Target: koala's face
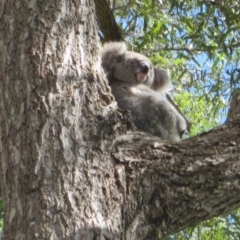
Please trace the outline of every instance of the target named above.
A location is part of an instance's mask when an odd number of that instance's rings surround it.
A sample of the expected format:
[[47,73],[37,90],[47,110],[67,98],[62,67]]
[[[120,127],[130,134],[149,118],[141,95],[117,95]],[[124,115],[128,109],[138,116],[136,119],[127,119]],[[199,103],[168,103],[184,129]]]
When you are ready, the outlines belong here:
[[154,69],[152,64],[148,58],[141,54],[133,52],[127,51],[124,54],[120,55],[113,56],[110,63],[112,76],[116,79],[121,81],[135,83],[137,84],[140,83],[148,84],[148,82],[152,82],[154,77]]
[[127,51],[126,45],[121,42],[111,42],[104,45],[103,49],[101,51],[101,55],[102,65],[104,69],[110,84],[116,81],[119,81],[132,84],[133,85],[142,84],[146,85],[152,89],[158,91],[164,91],[170,88],[171,82],[166,71],[161,69],[154,68],[150,60],[145,56],[139,53],[135,52]]

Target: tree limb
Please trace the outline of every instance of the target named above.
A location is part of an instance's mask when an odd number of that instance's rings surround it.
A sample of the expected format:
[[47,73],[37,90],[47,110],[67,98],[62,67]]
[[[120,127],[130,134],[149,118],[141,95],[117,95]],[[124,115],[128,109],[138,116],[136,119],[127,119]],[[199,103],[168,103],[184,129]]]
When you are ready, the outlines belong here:
[[206,133],[204,133],[196,137],[185,140],[177,144],[167,144],[154,137],[131,134],[124,136],[114,143],[114,151],[113,155],[117,165],[123,167],[125,179],[119,179],[119,186],[123,186],[124,191],[126,194],[124,206],[124,210],[126,217],[127,235],[126,239],[155,239],[178,231],[207,219],[233,210],[240,206],[240,180],[239,176],[240,168],[240,154],[238,148],[240,144],[240,122],[239,119],[230,122]]
[[[117,166],[122,166],[125,178],[119,178],[119,186],[122,186],[126,195],[125,197],[124,210],[126,218],[126,239],[156,239],[168,235],[212,217],[229,212],[240,206],[240,180],[239,176],[240,168],[240,155],[239,151],[240,139],[240,119],[228,120],[228,123],[218,127],[206,133],[203,133],[196,137],[188,139],[176,144],[171,144],[161,141],[156,137],[147,136],[141,133],[130,133],[116,139],[112,146],[111,150]],[[234,113],[239,114],[240,108]]]
[[122,35],[121,34],[120,29],[116,23],[115,19],[111,10],[108,5],[107,1],[105,0],[95,0],[96,9],[96,13],[99,26],[101,32],[103,36],[101,39],[103,42],[114,41],[123,41]]
[[232,101],[231,101],[229,110],[227,118],[229,119],[233,119],[240,118],[240,89],[236,89],[234,93],[232,95]]
[[[199,47],[183,46],[164,46],[149,50],[144,53],[149,54],[150,54],[154,52],[161,51],[179,51],[196,52],[202,52],[207,50],[205,49],[212,50],[216,50],[224,48],[220,45],[221,46],[212,46],[208,45],[210,46],[206,46],[203,48]],[[228,49],[231,49],[236,48],[240,46],[240,42],[235,42],[235,43],[228,45],[224,46]]]

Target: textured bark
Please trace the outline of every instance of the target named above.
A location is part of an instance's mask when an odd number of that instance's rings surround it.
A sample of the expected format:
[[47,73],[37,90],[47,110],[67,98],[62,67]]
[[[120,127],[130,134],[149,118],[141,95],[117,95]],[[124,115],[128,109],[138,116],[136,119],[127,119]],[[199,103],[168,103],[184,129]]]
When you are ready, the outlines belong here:
[[[108,114],[115,108],[110,91],[101,71],[98,53],[97,31],[95,25],[94,2],[90,0],[74,1],[55,1],[51,0],[41,1],[26,0],[22,1],[9,0],[1,3],[0,46],[0,74],[1,79],[0,90],[0,146],[2,198],[4,203],[4,220],[3,239],[93,239],[99,237],[110,239],[113,233],[118,239],[122,231],[122,194],[118,193],[114,179],[114,170],[110,155],[104,148],[105,131],[116,132],[126,131],[120,122],[129,119],[128,115],[119,113]],[[105,127],[106,120],[111,128]]]
[[202,134],[197,137],[185,140],[178,144],[171,145],[162,143],[156,139],[129,134],[123,138],[128,140],[128,142],[121,139],[115,145],[117,146],[114,155],[115,160],[121,165],[124,165],[126,180],[122,182],[126,184],[125,218],[127,227],[126,232],[126,239],[157,239],[166,235],[196,224],[203,220],[229,212],[240,206],[240,197],[239,193],[240,185],[240,180],[239,176],[240,168],[240,155],[238,150],[240,142],[240,121],[238,120],[230,121],[226,124],[207,133]]
[[1,21],[0,30],[0,167],[1,194],[4,204],[4,220],[3,239],[125,239],[129,240],[142,239],[155,239],[197,223],[204,219],[224,213],[236,208],[240,205],[239,185],[240,159],[238,149],[240,138],[240,122],[238,118],[231,118],[226,124],[211,131],[177,144],[162,142],[158,138],[135,132],[127,112],[116,110],[116,106],[100,67],[93,0],[73,1],[66,0],[24,1],[8,0],[1,3],[0,14]]

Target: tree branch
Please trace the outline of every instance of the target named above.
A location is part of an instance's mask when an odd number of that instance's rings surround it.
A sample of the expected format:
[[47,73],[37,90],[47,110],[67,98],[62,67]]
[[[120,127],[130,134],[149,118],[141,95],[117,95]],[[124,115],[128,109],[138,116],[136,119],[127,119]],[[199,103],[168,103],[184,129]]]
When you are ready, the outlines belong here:
[[240,170],[240,156],[238,148],[240,144],[240,122],[239,119],[230,122],[206,133],[200,135],[194,138],[188,139],[177,144],[171,144],[165,143],[154,137],[144,136],[141,134],[130,134],[123,136],[117,140],[114,144],[115,153],[112,154],[118,166],[121,165],[124,172],[125,179],[119,178],[119,186],[122,186],[126,194],[124,206],[123,206],[126,218],[127,234],[127,239],[155,239],[176,232],[189,226],[197,224],[201,221],[233,210],[240,206],[240,194],[239,196],[240,182],[239,174]]
[[231,101],[229,110],[227,118],[230,120],[231,119],[233,119],[240,118],[240,89],[236,89],[234,93],[232,95],[232,99]]
[[[205,49],[212,50],[216,50],[224,48],[220,45],[221,46],[206,46],[203,48],[199,47],[183,46],[167,46],[159,47],[154,49],[148,50],[150,51],[145,52],[145,54],[150,54],[154,52],[161,51],[179,51],[196,52],[203,52],[207,50]],[[240,42],[235,42],[235,43],[228,45],[225,46],[225,48],[229,49],[236,48],[240,46]]]
[[101,40],[104,42],[113,41],[123,41],[123,39],[119,28],[116,22],[112,12],[108,5],[107,1],[105,0],[95,0],[96,9],[96,13],[99,26],[101,32],[103,36]]
[[[118,178],[119,186],[125,194],[124,210],[126,221],[126,239],[156,239],[168,235],[212,217],[229,212],[240,206],[240,180],[239,176],[240,168],[240,155],[239,151],[240,139],[240,118],[235,118],[228,121],[228,123],[218,127],[206,133],[203,133],[196,137],[188,139],[176,144],[170,144],[159,140],[157,137],[147,136],[141,133],[131,133],[117,138],[111,148],[113,157],[118,167],[124,173]],[[234,113],[239,114],[240,108]]]

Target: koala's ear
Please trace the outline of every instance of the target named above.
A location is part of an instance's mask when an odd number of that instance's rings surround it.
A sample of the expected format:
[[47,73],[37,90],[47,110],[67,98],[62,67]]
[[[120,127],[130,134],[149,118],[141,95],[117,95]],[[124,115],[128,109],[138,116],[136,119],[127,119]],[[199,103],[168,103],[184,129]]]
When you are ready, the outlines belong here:
[[166,92],[172,88],[171,80],[170,79],[166,70],[154,68],[154,80],[151,88],[156,91]]
[[104,45],[101,51],[100,50],[100,54],[102,61],[103,64],[107,64],[111,62],[113,56],[114,57],[120,56],[124,55],[127,50],[126,44],[123,42],[111,42],[104,44]]

